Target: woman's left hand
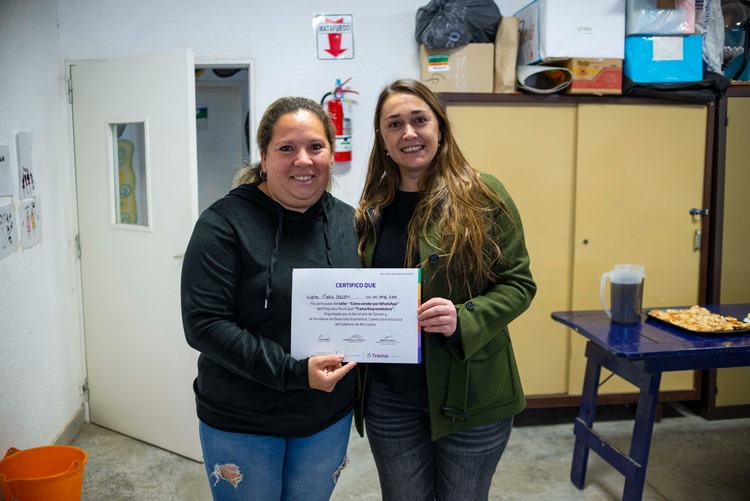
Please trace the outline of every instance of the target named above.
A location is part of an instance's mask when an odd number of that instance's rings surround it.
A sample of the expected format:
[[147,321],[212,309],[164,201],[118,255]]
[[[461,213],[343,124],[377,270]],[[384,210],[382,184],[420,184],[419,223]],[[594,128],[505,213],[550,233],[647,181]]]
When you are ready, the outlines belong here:
[[455,333],[457,324],[457,314],[455,306],[450,300],[442,298],[431,298],[420,306],[417,311],[419,324],[424,331],[432,333],[441,333],[446,337],[450,337]]

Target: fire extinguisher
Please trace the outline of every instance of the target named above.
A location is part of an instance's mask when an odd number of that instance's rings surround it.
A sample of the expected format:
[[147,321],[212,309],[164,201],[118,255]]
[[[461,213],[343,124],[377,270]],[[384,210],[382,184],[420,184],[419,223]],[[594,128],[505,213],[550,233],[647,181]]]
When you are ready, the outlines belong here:
[[351,78],[342,83],[340,79],[336,79],[336,85],[334,91],[324,94],[321,100],[321,105],[325,105],[328,113],[334,125],[336,140],[334,158],[335,162],[347,162],[352,160],[352,155],[351,104],[350,100],[345,99],[345,93],[351,93],[358,94],[358,92],[353,90],[342,88]]

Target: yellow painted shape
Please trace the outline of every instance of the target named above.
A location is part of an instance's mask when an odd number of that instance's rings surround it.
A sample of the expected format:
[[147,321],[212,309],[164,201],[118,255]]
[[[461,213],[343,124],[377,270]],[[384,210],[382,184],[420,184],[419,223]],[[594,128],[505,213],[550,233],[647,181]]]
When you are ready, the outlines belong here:
[[120,139],[118,142],[119,201],[120,213],[120,218],[119,222],[125,224],[137,224],[137,204],[135,198],[135,175],[132,162],[134,147],[131,141]]

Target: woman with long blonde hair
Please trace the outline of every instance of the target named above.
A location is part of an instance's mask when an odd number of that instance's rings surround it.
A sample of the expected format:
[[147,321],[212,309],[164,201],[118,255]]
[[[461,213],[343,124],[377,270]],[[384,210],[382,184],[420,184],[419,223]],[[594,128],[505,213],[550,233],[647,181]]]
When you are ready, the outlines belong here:
[[509,194],[498,180],[469,166],[453,136],[449,119],[435,95],[422,83],[412,80],[397,80],[386,87],[378,98],[374,119],[375,140],[369,159],[365,185],[354,217],[359,236],[359,254],[367,268],[420,267],[422,271],[421,305],[418,310],[423,362],[419,364],[360,364],[359,403],[355,410],[358,428],[363,433],[363,420],[378,471],[384,500],[420,499],[469,500],[487,499],[493,475],[510,436],[514,416],[526,406],[507,326],[528,308],[536,292],[520,217]]

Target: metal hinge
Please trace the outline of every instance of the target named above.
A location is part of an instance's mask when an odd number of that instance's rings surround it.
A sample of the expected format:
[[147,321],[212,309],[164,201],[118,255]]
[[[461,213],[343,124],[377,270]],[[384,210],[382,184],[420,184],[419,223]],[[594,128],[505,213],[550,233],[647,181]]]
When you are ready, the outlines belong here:
[[76,255],[79,260],[80,260],[81,256],[81,251],[80,238],[79,234],[75,234],[75,243]]
[[68,78],[67,83],[68,81],[68,88],[69,104],[72,104],[73,102],[73,93],[72,82],[72,78]]

